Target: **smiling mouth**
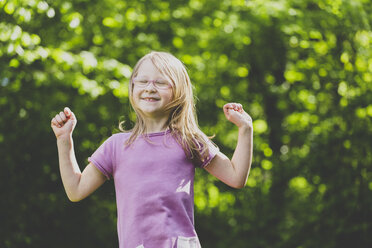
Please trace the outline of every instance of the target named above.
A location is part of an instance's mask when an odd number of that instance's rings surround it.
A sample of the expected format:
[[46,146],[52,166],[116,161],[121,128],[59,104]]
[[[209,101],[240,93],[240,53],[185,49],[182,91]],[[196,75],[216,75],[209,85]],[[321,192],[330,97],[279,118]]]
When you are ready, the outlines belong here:
[[152,102],[159,101],[160,99],[148,97],[144,98],[141,99],[147,101]]

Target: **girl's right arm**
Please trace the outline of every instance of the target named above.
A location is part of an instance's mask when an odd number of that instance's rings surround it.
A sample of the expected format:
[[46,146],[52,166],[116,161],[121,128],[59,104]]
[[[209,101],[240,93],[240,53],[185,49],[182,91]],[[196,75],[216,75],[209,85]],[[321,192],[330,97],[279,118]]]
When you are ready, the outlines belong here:
[[54,117],[51,122],[51,126],[57,138],[57,143],[59,160],[59,164],[62,181],[67,195],[71,201],[76,202],[81,200],[88,196],[104,183],[106,181],[106,177],[91,163],[89,163],[82,173],[76,160],[73,143],[72,134],[77,122],[77,120],[74,114],[70,109],[66,107],[63,112],[61,112]]

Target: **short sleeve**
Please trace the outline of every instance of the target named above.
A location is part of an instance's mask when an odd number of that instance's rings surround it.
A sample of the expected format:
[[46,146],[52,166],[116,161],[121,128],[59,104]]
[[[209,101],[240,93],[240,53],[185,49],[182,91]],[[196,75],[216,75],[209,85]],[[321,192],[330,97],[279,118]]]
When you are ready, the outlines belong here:
[[114,153],[113,136],[112,136],[106,140],[92,155],[92,156],[88,158],[88,161],[94,164],[107,178],[107,179],[111,179],[112,178],[113,170],[113,155]]
[[208,147],[208,156],[204,159],[205,160],[200,162],[202,163],[198,166],[202,168],[206,167],[217,154],[219,152],[219,148],[213,144],[214,143],[210,140],[207,141]]

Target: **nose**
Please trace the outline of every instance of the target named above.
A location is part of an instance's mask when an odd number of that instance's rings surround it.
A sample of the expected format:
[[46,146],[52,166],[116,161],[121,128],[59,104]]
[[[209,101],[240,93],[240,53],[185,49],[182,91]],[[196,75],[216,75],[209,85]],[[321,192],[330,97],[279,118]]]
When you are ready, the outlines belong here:
[[145,88],[146,91],[156,91],[155,82],[155,80],[149,80],[148,83]]

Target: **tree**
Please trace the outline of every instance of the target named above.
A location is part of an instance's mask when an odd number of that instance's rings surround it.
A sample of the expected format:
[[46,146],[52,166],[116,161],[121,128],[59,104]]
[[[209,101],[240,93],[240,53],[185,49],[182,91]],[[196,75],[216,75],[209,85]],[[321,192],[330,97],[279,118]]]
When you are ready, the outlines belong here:
[[197,105],[200,126],[209,135],[216,134],[215,141],[224,152],[231,156],[236,145],[237,129],[225,121],[221,108],[227,101],[241,102],[254,121],[254,161],[247,185],[243,190],[233,190],[201,170],[197,170],[195,186],[196,226],[203,247],[370,247],[371,218],[372,110],[372,56],[371,6],[368,0],[340,1],[317,0],[243,1],[192,0],[188,1],[41,1],[9,0],[0,2],[0,153],[3,163],[0,179],[0,191],[2,198],[0,205],[0,247],[99,247],[117,247],[115,197],[112,183],[107,183],[93,195],[80,203],[70,203],[64,193],[59,174],[55,140],[50,129],[50,119],[65,106],[71,106],[80,121],[74,133],[76,151],[81,167],[102,141],[117,130],[119,119],[126,120],[125,125],[129,130],[135,117],[129,106],[127,85],[131,70],[138,59],[151,50],[169,51],[182,60],[188,68],[198,98]]

